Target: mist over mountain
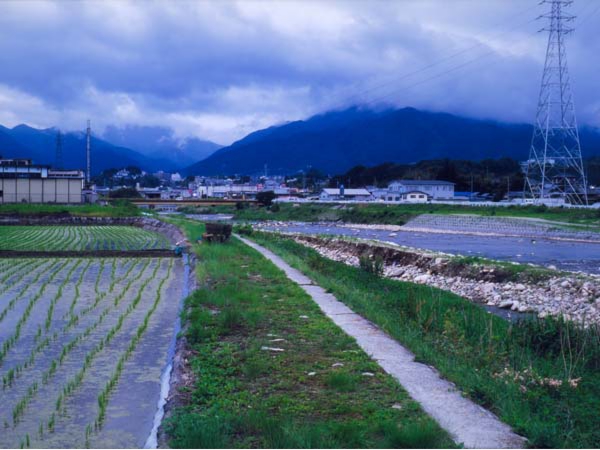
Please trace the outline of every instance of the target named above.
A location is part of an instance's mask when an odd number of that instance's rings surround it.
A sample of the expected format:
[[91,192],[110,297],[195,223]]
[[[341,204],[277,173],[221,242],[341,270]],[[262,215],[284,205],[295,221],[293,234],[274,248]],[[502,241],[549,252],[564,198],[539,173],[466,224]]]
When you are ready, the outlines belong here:
[[[257,131],[234,143],[217,151],[209,157],[186,168],[183,173],[208,175],[223,174],[254,174],[263,172],[266,164],[270,173],[290,173],[312,167],[330,174],[338,174],[358,165],[371,166],[385,162],[414,163],[422,160],[446,158],[468,160],[507,157],[522,160],[527,158],[531,141],[532,126],[528,124],[515,124],[468,118],[445,113],[430,112],[409,108],[376,111],[356,107],[341,111],[335,111],[313,116],[305,120],[293,122]],[[584,158],[600,154],[600,133],[598,129],[585,127],[580,130]]]
[[124,127],[108,126],[103,134],[105,140],[115,145],[129,148],[146,156],[159,161],[163,161],[164,170],[175,170],[187,166],[207,157],[223,146],[213,142],[193,137],[179,139],[174,136],[174,132],[170,127],[128,125]]

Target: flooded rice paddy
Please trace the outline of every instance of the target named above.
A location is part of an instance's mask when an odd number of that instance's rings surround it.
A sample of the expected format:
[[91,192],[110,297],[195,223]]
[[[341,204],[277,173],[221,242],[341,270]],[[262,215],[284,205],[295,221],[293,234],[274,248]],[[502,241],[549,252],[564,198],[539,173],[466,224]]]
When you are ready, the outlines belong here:
[[2,386],[0,392],[0,447],[142,447],[152,429],[160,393],[160,381],[177,321],[182,292],[183,264],[179,258],[125,258],[74,258],[0,259],[0,374]]

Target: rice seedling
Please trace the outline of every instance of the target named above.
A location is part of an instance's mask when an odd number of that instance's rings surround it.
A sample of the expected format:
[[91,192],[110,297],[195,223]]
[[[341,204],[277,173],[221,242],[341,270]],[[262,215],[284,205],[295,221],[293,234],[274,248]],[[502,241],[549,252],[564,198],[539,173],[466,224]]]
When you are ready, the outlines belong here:
[[34,250],[51,251],[74,250],[78,251],[103,249],[110,250],[139,250],[149,248],[169,248],[170,244],[164,235],[134,227],[114,225],[92,226],[48,225],[46,226],[0,226],[0,250]]
[[36,294],[29,302],[23,314],[17,323],[14,334],[4,341],[1,349],[0,350],[0,365],[1,365],[8,352],[18,340],[20,336],[22,327],[29,317],[36,303],[42,296],[47,286],[53,281],[63,268],[70,262],[66,260],[55,270],[51,274],[42,284]]
[[156,291],[156,295],[151,308],[146,314],[142,323],[138,328],[135,334],[132,338],[126,350],[121,356],[118,361],[115,370],[98,397],[98,414],[95,423],[96,429],[100,429],[104,422],[107,406],[111,391],[114,389],[120,377],[125,363],[129,358],[137,346],[147,328],[149,322],[152,315],[155,311],[162,298],[162,290],[165,283],[170,277],[173,265],[173,261],[170,259],[166,274],[160,281]]
[[[72,350],[95,329],[101,324],[113,308],[109,306],[98,316],[96,321],[62,347],[60,355],[51,361],[49,367],[42,374],[41,381],[43,385],[47,384]],[[56,401],[56,410],[59,411],[63,401],[63,396],[69,395],[83,379],[83,373],[78,373],[74,379],[67,383],[66,388]],[[30,395],[27,395],[19,401],[17,411],[17,418],[21,416],[37,391],[37,382],[34,382],[35,388]],[[109,331],[110,339],[101,341],[99,351],[101,351],[114,335],[114,331],[115,327],[121,328],[125,316],[121,315],[116,326]],[[151,281],[156,275],[159,265],[157,265],[152,275],[144,283]],[[126,295],[132,285],[130,282],[122,294]],[[140,274],[140,278],[145,271],[148,264],[146,264]],[[138,301],[141,297],[141,292],[135,297]],[[133,308],[125,312],[129,315]],[[86,361],[89,367],[88,358],[86,354]]]
[[[38,281],[45,272],[54,268],[58,263],[58,261],[54,261],[49,267],[38,267],[41,269],[46,269],[44,270],[39,270],[34,276],[34,278],[24,285],[9,302],[7,306],[0,313],[0,322],[5,318],[8,313],[14,306],[25,294],[32,286],[35,286]],[[30,273],[24,272],[21,277],[17,280],[15,280],[15,284],[21,281],[21,280]]]

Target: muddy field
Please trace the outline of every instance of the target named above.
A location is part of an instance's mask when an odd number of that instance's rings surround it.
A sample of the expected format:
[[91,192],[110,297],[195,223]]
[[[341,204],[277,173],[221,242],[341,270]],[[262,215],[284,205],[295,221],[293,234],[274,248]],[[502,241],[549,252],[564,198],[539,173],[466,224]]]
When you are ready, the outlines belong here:
[[182,259],[173,257],[71,258],[0,258],[0,374],[2,386],[0,393],[0,447],[142,447],[151,431],[160,393],[161,375],[167,364],[168,349],[176,327],[182,292],[183,264]]

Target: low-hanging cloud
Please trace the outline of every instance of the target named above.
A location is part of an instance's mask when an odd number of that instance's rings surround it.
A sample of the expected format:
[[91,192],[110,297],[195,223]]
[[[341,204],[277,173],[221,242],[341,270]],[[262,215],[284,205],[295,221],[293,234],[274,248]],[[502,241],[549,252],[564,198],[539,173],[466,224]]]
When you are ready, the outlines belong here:
[[[178,137],[195,136],[226,144],[254,130],[352,104],[411,106],[507,121],[530,121],[534,115],[545,50],[545,35],[535,32],[545,24],[531,20],[545,11],[535,0],[429,0],[330,2],[205,1],[150,2],[136,1],[39,2],[22,0],[0,2],[0,124],[13,125],[23,122],[42,127],[56,125],[68,129],[82,128],[89,117],[99,132],[108,125],[160,125],[172,127]],[[600,16],[595,0],[577,0],[571,10],[581,14],[580,27],[567,42],[576,103],[581,123],[600,125],[600,101],[595,78],[600,69],[598,27]]]

